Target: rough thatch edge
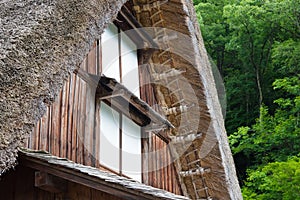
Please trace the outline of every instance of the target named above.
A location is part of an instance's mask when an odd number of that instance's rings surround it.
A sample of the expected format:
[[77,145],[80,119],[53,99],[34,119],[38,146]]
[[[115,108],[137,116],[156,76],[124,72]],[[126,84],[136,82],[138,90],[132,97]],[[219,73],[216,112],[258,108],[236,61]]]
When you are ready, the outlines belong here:
[[[204,111],[206,116],[203,118],[206,122],[200,125],[198,131],[203,132],[206,141],[211,140],[207,143],[197,139],[193,142],[193,147],[188,149],[191,153],[199,148],[200,154],[203,149],[208,149],[207,153],[211,152],[211,154],[215,153],[214,157],[220,159],[217,164],[220,171],[214,171],[211,175],[207,175],[206,180],[212,187],[208,188],[208,192],[202,197],[212,198],[216,195],[220,198],[241,199],[242,198],[236,175],[235,169],[224,126],[224,122],[219,101],[215,83],[211,68],[204,45],[192,1],[190,0],[171,0],[166,2],[162,6],[154,9],[154,13],[160,10],[162,14],[162,20],[166,22],[166,27],[173,30],[189,35],[190,40],[192,44],[192,50],[195,54],[190,56],[191,65],[190,70],[196,66],[196,74],[191,84],[195,85],[194,89],[202,94],[198,97],[200,101],[205,101],[207,104],[202,106],[202,112]],[[194,184],[189,182],[193,179],[184,179],[180,178],[182,188],[185,195],[193,198],[197,198],[196,191],[193,186]],[[138,18],[144,26],[150,26],[155,25],[148,19],[151,14],[150,10],[145,9],[142,13],[138,11]],[[210,159],[210,156],[205,156],[205,158],[197,158],[194,156],[193,160],[205,164],[207,168],[212,166],[216,159]],[[176,162],[178,173],[183,169],[187,170],[187,164],[184,155]],[[172,106],[164,100],[169,98],[169,94],[161,90],[161,88],[156,88],[162,95],[158,98],[168,106]],[[135,5],[140,6],[149,3],[150,1],[135,0]],[[177,157],[178,153],[178,147],[171,148],[173,156]],[[178,124],[171,119],[168,119],[174,124]],[[203,183],[203,190],[208,184]],[[173,9],[168,8],[168,5],[172,5]],[[174,135],[181,135],[180,131]],[[181,48],[185,45],[174,47]],[[215,146],[209,147],[206,145],[213,145]],[[199,81],[199,85],[194,83]],[[177,69],[181,67],[176,66]],[[219,193],[218,195],[213,193]]]
[[81,63],[88,52],[94,40],[99,37],[106,25],[114,19],[121,7],[125,2],[125,0],[58,0],[52,1],[42,0],[37,2],[33,0],[13,0],[1,3],[0,10],[0,39],[1,43],[0,50],[0,94],[1,98],[0,103],[0,175],[10,168],[15,165],[17,154],[17,147],[21,145],[23,140],[28,136],[36,122],[40,118],[44,112],[47,104],[51,103],[62,86],[64,79]]
[[191,22],[193,25],[194,29],[190,31],[198,41],[195,52],[199,52],[200,54],[198,57],[202,69],[199,69],[202,81],[209,81],[209,83],[206,83],[206,88],[207,104],[211,114],[212,118],[212,126],[218,140],[218,144],[222,159],[222,161],[225,173],[225,177],[228,190],[231,199],[242,199],[240,188],[237,178],[236,173],[235,166],[229,145],[224,123],[224,118],[222,113],[222,109],[218,98],[218,94],[216,85],[212,70],[211,64],[210,64],[204,44],[202,36],[197,19],[195,11],[192,4],[191,4],[190,0],[186,0],[187,2],[186,4],[189,9]]

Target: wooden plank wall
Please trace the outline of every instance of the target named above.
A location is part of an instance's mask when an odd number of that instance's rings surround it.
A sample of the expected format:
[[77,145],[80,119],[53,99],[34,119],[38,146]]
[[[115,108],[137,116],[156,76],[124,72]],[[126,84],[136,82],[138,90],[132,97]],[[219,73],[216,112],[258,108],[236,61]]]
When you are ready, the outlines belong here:
[[[160,138],[152,133],[143,133],[142,145],[143,165],[143,182],[149,185],[169,191],[176,194],[182,195],[182,193],[178,179],[176,174],[175,167],[171,160],[170,150],[169,152],[168,145]],[[140,77],[141,95],[141,99],[147,102],[150,106],[154,107],[158,103],[156,99],[155,94],[150,78],[150,74],[148,66],[140,64]]]
[[[101,167],[99,161],[100,114],[100,105],[95,103],[95,88],[84,81],[77,75],[73,73],[66,82],[56,100],[52,105],[48,107],[46,113],[37,124],[25,145],[25,147],[36,150],[45,150],[56,156],[67,158],[75,162],[99,168],[107,171],[108,169]],[[149,185],[169,191],[178,194],[182,194],[173,164],[164,167],[165,163],[170,163],[171,157],[166,143],[153,134],[149,134],[142,140],[143,160],[143,182]],[[94,45],[92,49],[83,62],[80,67],[84,70],[91,74],[100,75],[101,71],[101,44],[98,40]],[[141,98],[152,106],[157,103],[152,86],[144,83],[150,82],[150,74],[146,67],[142,65],[140,69]],[[144,152],[156,152],[150,157]],[[149,171],[149,169],[158,169],[155,171]],[[164,149],[161,151],[157,150]]]
[[[97,143],[99,134],[94,132],[95,112],[95,85],[93,86],[87,83],[74,73],[73,73],[65,83],[61,91],[53,104],[47,108],[45,115],[40,119],[27,142],[26,142],[25,147],[37,150],[45,150],[56,156],[67,158],[75,162],[91,166],[97,166],[95,158],[95,149],[93,148]],[[100,42],[98,41],[94,43],[94,44],[92,49],[79,68],[91,74],[99,75],[101,71],[101,63],[99,62],[101,59]]]

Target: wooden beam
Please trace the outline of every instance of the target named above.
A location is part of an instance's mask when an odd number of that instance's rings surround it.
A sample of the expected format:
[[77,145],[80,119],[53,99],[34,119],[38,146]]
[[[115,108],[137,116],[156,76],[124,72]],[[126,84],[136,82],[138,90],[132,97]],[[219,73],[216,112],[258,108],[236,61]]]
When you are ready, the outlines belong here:
[[120,27],[128,36],[130,38],[137,44],[139,49],[144,48],[150,48],[157,49],[158,47],[157,43],[153,40],[153,37],[143,29],[143,26],[139,23],[126,6],[123,6],[118,15],[118,19],[113,22]]
[[[137,97],[124,86],[116,81],[116,80],[108,77],[102,76],[98,76],[92,75],[80,69],[75,73],[81,78],[94,87],[97,87],[96,92],[96,98],[101,100],[105,100],[105,102],[122,112],[125,115],[134,121],[138,125],[147,129],[152,130],[174,128],[172,124],[153,109],[146,103]],[[168,139],[167,136],[158,135],[165,141],[169,141],[169,137]]]
[[35,174],[35,187],[37,187],[43,190],[53,193],[62,193],[66,191],[67,187],[67,183],[65,180],[47,173],[42,171],[36,171]]
[[163,117],[149,106],[148,104],[141,100],[137,97],[125,87],[119,83],[114,79],[103,76],[102,76],[99,82],[96,93],[97,93],[96,98],[102,98],[103,94],[116,93],[120,90],[124,91],[124,95],[120,96],[119,97],[110,99],[110,101],[113,105],[120,106],[121,111],[125,111],[125,113],[128,112],[128,111],[124,110],[124,108],[126,109],[124,105],[129,105],[126,107],[130,109],[129,110],[129,113],[134,114],[143,118],[147,118],[151,119],[148,124],[138,124],[143,127],[149,125],[150,121],[157,125],[162,125],[162,127],[166,126],[169,128],[174,128],[174,127],[168,120]]

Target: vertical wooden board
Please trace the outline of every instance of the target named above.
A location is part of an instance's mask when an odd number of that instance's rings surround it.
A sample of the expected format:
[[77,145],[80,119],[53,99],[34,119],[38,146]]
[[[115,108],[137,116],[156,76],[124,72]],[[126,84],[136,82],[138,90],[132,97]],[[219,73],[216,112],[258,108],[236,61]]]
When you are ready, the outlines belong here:
[[159,143],[158,143],[156,135],[154,136],[155,138],[154,143],[155,143],[154,145],[155,159],[154,158],[155,162],[155,183],[157,188],[161,188],[160,185],[161,182],[160,171],[159,165],[160,161],[160,156],[157,150],[159,149]]
[[167,163],[166,156],[166,143],[160,139],[160,141],[162,145],[162,155],[163,153],[162,158],[162,168],[163,178],[164,176],[163,181],[163,189],[167,190],[167,184],[169,176],[168,172],[167,174],[167,170],[166,163]]
[[93,135],[94,124],[95,114],[95,96],[96,88],[93,86],[88,85],[90,84],[86,84],[86,93],[85,113],[86,117],[85,122],[85,127],[84,141],[85,147],[84,160],[86,165],[91,166],[92,166],[93,156],[94,158],[93,149],[94,144]]
[[83,102],[84,102],[83,98],[83,94],[85,89],[85,82],[83,81],[79,78],[78,81],[79,85],[78,96],[78,110],[76,124],[77,122],[76,139],[76,155],[76,162],[79,163],[83,164],[83,150],[84,142],[83,143],[84,136],[84,132],[85,118],[84,108],[82,107],[85,107]]
[[149,140],[145,135],[147,133],[142,133],[144,134],[144,137],[142,139],[142,182],[146,184],[149,184],[149,159],[150,161],[149,152]]
[[[148,153],[150,152],[149,145],[149,139],[147,136],[150,134],[143,131],[142,134],[143,135],[142,140],[142,153],[142,183],[148,184],[149,186],[149,162],[150,158]],[[144,78],[143,74],[144,68],[140,68],[139,66],[139,71],[140,89],[140,98],[145,101],[146,92],[144,84]],[[141,65],[142,65],[142,57],[138,60],[138,64]]]
[[81,90],[80,107],[80,122],[79,120],[80,126],[80,131],[78,134],[79,144],[79,150],[78,154],[79,158],[79,163],[84,164],[85,159],[84,155],[85,147],[85,139],[86,135],[85,131],[86,119],[86,88],[87,84],[83,81],[81,81],[81,86],[82,84]]
[[78,76],[77,78],[78,87],[77,94],[78,92],[77,101],[77,110],[75,126],[76,126],[75,132],[76,132],[75,136],[77,137],[73,138],[76,140],[74,142],[76,147],[75,159],[77,163],[80,163],[80,152],[81,138],[80,133],[81,135],[81,127],[82,129],[81,120],[81,99],[82,81]]
[[61,126],[60,133],[61,131],[60,138],[60,157],[61,157],[65,158],[67,154],[67,140],[68,116],[68,108],[69,90],[69,80],[65,82],[62,92],[61,99]]
[[172,165],[172,169],[173,173],[172,175],[174,180],[175,181],[173,182],[177,184],[174,184],[174,191],[175,194],[183,195],[180,184],[178,175],[176,171],[175,164],[174,162]]
[[49,141],[48,134],[48,129],[49,131],[48,127],[49,123],[48,125],[49,119],[49,107],[48,105],[46,111],[44,115],[40,120],[39,122],[40,124],[40,150],[44,150],[47,151],[48,149],[48,139]]
[[167,172],[169,176],[168,187],[168,191],[172,192],[174,193],[175,191],[173,189],[173,184],[171,183],[174,183],[174,178],[176,181],[176,177],[173,177],[172,170],[172,164],[170,164],[172,160],[171,161],[170,151],[169,153],[169,148],[167,148],[167,157],[168,161]]
[[33,139],[34,135],[33,137],[34,133],[34,131],[33,133],[34,129],[29,136],[28,141],[28,148],[32,148],[32,143]]
[[94,42],[94,43],[91,50],[87,56],[87,72],[94,75],[97,75],[97,66],[98,68],[97,63],[97,42]]
[[[78,147],[77,154],[77,162],[83,164],[84,164],[84,150],[85,146],[84,141],[85,135],[85,131],[86,111],[86,82],[79,78],[80,80],[80,84],[79,103],[78,123],[77,136],[77,149]],[[81,66],[81,67],[85,72],[87,69],[87,59],[85,58]]]
[[160,152],[161,147],[160,138],[158,138],[155,134],[155,144],[156,160],[156,178],[157,186],[158,188],[162,188],[162,182],[161,178],[162,172],[161,174],[162,170],[161,165],[162,160],[162,156]]
[[40,125],[40,121],[38,121],[36,125],[33,127],[31,132],[27,141],[27,147],[31,149],[35,149],[36,147],[36,140],[38,140],[39,129]]
[[147,91],[145,83],[146,83],[145,77],[145,73],[144,70],[145,72],[144,66],[143,68],[139,68],[139,72],[140,88],[140,98],[145,101],[148,102],[146,101],[147,97],[146,91]]
[[60,92],[55,101],[51,106],[52,108],[52,117],[51,115],[52,120],[51,137],[51,145],[52,149],[50,151],[53,155],[58,156],[59,156],[60,137],[60,133],[61,121],[60,122],[61,114],[61,100],[62,92]]
[[64,200],[63,195],[64,194],[56,194],[45,191],[40,189],[36,189],[35,196],[36,196],[36,200]]
[[173,182],[174,182],[173,186],[173,190],[175,194],[182,194],[181,191],[180,187],[181,188],[179,181],[179,177],[177,175],[176,169],[175,166],[174,162],[171,166],[172,172]]
[[72,158],[72,142],[73,124],[73,114],[74,109],[73,105],[75,101],[74,99],[75,97],[76,76],[73,72],[69,78],[68,83],[69,81],[69,89],[68,108],[68,114],[67,119],[68,117],[67,124],[67,153],[66,157],[71,160]]
[[[170,164],[169,166],[171,177],[172,175],[172,182],[177,183],[177,181],[176,177],[173,177],[174,173],[174,171],[173,164]],[[177,190],[176,192],[176,184],[174,184],[170,186],[170,190],[174,193],[176,194]]]
[[175,193],[173,191],[173,187],[172,185],[174,184],[172,184],[175,178],[176,181],[176,177],[173,177],[171,169],[171,164],[172,166],[171,162],[172,162],[169,152],[169,148],[167,148],[167,153],[168,161],[167,172],[169,175],[168,187],[168,191]]
[[170,173],[169,172],[169,165],[170,161],[169,163],[168,150],[168,144],[165,143],[164,145],[165,159],[165,171],[166,175],[165,182],[165,186],[166,190],[170,191],[168,190],[170,190],[169,183],[170,182],[172,182],[172,177]]
[[39,129],[38,131],[39,127],[39,123],[35,124],[37,125],[32,129],[30,140],[31,138],[30,144],[30,148],[36,150],[38,147],[38,140],[37,142],[39,134]]
[[148,164],[149,169],[148,174],[148,184],[152,186],[154,185],[153,180],[154,173],[153,170],[154,166],[153,164],[155,157],[154,159],[153,153],[155,153],[151,151],[153,151],[153,144],[152,139],[153,141],[153,137],[151,134],[148,139],[149,140],[148,145],[149,143],[149,149],[148,147],[149,152],[149,156],[148,159],[149,157]]
[[170,183],[173,183],[173,179],[170,168],[171,162],[169,154],[169,150],[168,145],[167,143],[165,148],[166,152],[166,162],[167,164],[166,169],[167,179],[166,183],[166,187],[168,191],[172,192],[172,184]]
[[[155,147],[155,141],[156,139],[153,133],[147,133],[148,137],[144,139],[144,144],[148,146],[148,148],[143,150],[147,153],[151,152],[149,157],[144,157],[143,165],[148,167],[148,174],[144,173],[145,177],[144,180],[146,182],[150,185],[155,186],[157,186],[157,171],[154,170],[157,168],[157,153]],[[139,59],[139,65],[144,65],[141,67],[139,67],[139,71],[140,77],[139,76],[140,84],[140,95],[142,100],[146,101],[149,105],[153,105],[155,104],[152,99],[154,95],[148,83],[150,83],[150,75],[143,63],[142,59]],[[147,179],[146,181],[145,179],[146,177]]]
[[[158,164],[158,177],[160,177],[161,181],[159,181],[160,187],[158,188],[164,189],[164,178],[165,178],[164,175],[165,175],[164,172],[163,161],[164,163],[163,145],[163,141],[158,137],[157,138],[157,142],[159,147],[157,148],[158,156],[159,159],[157,160],[159,161]],[[162,176],[163,178],[161,178]]]
[[103,194],[103,193],[93,189],[91,191],[91,200],[93,200],[104,199]]
[[160,177],[163,177],[162,184],[162,189],[167,190],[168,174],[167,175],[166,164],[166,155],[165,142],[164,142],[160,139],[161,146],[162,150],[161,148],[162,159],[161,166],[162,172],[162,176]]
[[53,107],[49,106],[49,110],[48,125],[48,137],[47,135],[48,141],[48,152],[52,153],[51,152],[52,146],[51,140],[52,130],[52,120],[53,122],[52,117],[52,108]]
[[148,103],[151,107],[152,106],[156,104],[157,104],[156,98],[155,97],[155,93],[151,84],[152,83],[150,74],[147,66],[143,65],[143,66],[139,68],[140,76],[140,83],[141,99]]
[[68,191],[66,199],[79,200],[91,200],[91,189],[87,187],[76,183],[70,182],[68,182]]
[[[95,157],[94,150],[94,137],[93,137],[95,125],[94,126],[95,116],[95,99],[96,85],[92,85],[86,84],[86,89],[83,93],[83,109],[85,106],[85,115],[86,117],[84,121],[85,127],[83,140],[84,142],[84,163],[87,165],[92,166],[94,162],[94,155]],[[94,75],[97,75],[98,68],[97,53],[97,41],[95,41],[91,50],[87,56],[86,65],[87,72]]]
[[93,138],[94,140],[93,153],[95,160],[95,167],[99,168],[100,166],[100,101],[97,100],[96,103],[95,108],[95,125]]
[[[95,114],[94,133],[93,137],[94,141],[93,152],[94,157],[95,167],[99,168],[100,166],[100,101],[96,101],[95,104]],[[102,72],[102,55],[101,36],[100,39],[96,41],[96,61],[97,65],[96,74],[97,75],[101,76]]]
[[108,193],[104,193],[104,192],[93,189],[91,189],[91,200],[122,200],[124,199],[119,197],[113,196],[115,194]]
[[[148,184],[153,186],[162,188],[171,192],[175,192],[177,194],[181,194],[180,187],[177,178],[177,173],[175,172],[173,164],[171,164],[168,166],[164,167],[165,163],[170,163],[172,158],[167,147],[167,144],[157,137],[153,135],[153,136],[149,138],[149,145],[148,152],[154,152],[154,157],[148,159],[148,165],[150,169],[158,169],[157,171],[149,172],[148,175]],[[147,83],[151,83],[151,78],[150,73],[148,67],[144,66],[140,68],[140,73],[141,95],[141,99],[145,100],[149,105],[153,105],[157,104],[157,102],[154,89],[152,85]],[[160,148],[164,148],[160,154],[156,153]],[[141,61],[139,64],[143,64]],[[146,184],[146,180],[142,180],[145,182]]]
[[36,129],[36,135],[34,143],[35,143],[35,148],[33,148],[38,150],[40,147],[39,143],[40,139],[40,125],[42,124],[38,123]]
[[102,72],[102,51],[101,40],[101,36],[99,40],[97,40],[97,48],[96,46],[97,50],[97,56],[96,54],[97,58],[96,60],[97,62],[97,75],[101,76]]
[[155,135],[153,135],[152,140],[152,148],[151,150],[153,153],[154,158],[153,158],[151,162],[152,162],[153,172],[152,180],[153,182],[153,186],[156,187],[157,187],[157,177],[156,179],[157,171],[157,159],[156,144],[156,139]]
[[76,75],[74,79],[74,101],[72,107],[73,111],[72,124],[72,129],[71,136],[72,134],[71,141],[71,160],[75,162],[77,161],[77,129],[78,119],[79,106],[78,101],[79,103],[80,84],[80,80],[77,75]]

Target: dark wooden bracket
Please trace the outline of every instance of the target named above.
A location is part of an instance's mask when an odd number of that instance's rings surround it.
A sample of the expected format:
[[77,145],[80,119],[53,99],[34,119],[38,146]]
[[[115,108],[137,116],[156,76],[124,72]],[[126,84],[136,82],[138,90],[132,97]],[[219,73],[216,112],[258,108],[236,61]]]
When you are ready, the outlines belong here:
[[53,193],[61,193],[66,192],[67,188],[67,181],[63,179],[52,175],[45,172],[40,171],[36,171],[35,174],[35,187],[37,187],[43,190]]

